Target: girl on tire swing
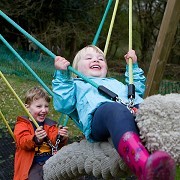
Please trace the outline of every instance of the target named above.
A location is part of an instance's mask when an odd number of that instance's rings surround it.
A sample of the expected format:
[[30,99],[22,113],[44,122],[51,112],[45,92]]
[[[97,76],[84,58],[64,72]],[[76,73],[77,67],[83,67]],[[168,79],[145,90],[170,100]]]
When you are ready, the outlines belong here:
[[[79,77],[74,78],[70,76],[70,72],[67,67],[71,64],[64,58],[56,55],[54,63],[56,69],[52,83],[54,95],[53,101],[55,110],[70,116],[77,110],[79,121],[83,128],[83,132],[87,140],[92,141],[105,141],[111,136],[115,148],[121,157],[126,163],[131,170],[137,177],[140,180],[173,180],[175,176],[175,162],[167,152],[161,151],[157,151],[152,154],[149,153],[141,142],[139,136],[139,132],[134,117],[127,107],[120,103],[115,102],[100,94],[97,89]],[[127,86],[115,79],[106,77],[107,71],[107,64],[104,53],[97,47],[93,45],[89,45],[80,50],[76,55],[73,62],[73,67],[78,71],[92,80],[99,85],[103,85],[110,90],[117,93],[121,100],[128,102],[127,98],[128,90]],[[127,81],[129,75],[128,72],[128,61],[131,57],[133,61],[133,70],[134,82],[136,89],[136,94],[134,102],[137,107],[143,100],[142,98],[145,88],[145,78],[143,74],[143,70],[138,67],[136,54],[134,50],[131,50],[124,56],[127,63],[125,76]]]

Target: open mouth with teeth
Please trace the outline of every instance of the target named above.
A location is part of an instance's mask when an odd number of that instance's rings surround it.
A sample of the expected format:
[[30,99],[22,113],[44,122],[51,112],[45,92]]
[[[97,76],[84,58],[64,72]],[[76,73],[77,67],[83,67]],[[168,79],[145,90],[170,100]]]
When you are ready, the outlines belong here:
[[46,115],[44,114],[42,115],[38,115],[39,119],[43,120],[44,119]]
[[93,69],[100,69],[102,68],[98,65],[94,65],[89,68]]

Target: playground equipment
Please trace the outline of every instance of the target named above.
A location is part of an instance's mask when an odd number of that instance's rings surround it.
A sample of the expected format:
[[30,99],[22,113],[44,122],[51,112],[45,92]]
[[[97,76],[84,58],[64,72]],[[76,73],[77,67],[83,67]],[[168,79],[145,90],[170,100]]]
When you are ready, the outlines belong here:
[[[99,166],[97,166],[98,162],[94,163],[89,157],[88,162],[85,163],[85,160],[79,159],[79,164],[76,160],[75,162],[76,157],[73,153],[72,158],[69,155],[69,160],[67,156],[66,158],[66,162],[65,160],[61,161],[64,162],[65,167],[62,166],[62,163],[60,166],[61,172],[59,172],[55,165],[53,165],[54,162],[58,163],[54,160],[53,162],[53,158],[55,158],[59,160],[60,163],[61,159],[59,159],[59,157],[63,157],[64,155],[59,153],[63,152],[62,153],[66,151],[70,153],[67,154],[71,155],[70,150],[68,150],[72,148],[75,151],[79,157],[83,157],[83,155],[79,153],[79,149],[76,150],[76,146],[74,146],[70,147],[70,145],[69,145],[69,149],[63,149],[58,153],[56,157],[55,156],[47,162],[44,166],[45,177],[43,178],[52,179],[61,179],[66,178],[64,179],[72,178],[76,177],[83,174],[83,173],[92,174],[96,177],[100,177],[101,176],[104,178],[115,177],[117,176],[119,172],[126,172],[127,168],[123,165],[122,164],[119,168],[118,166],[123,163],[117,163],[117,158],[115,164],[117,165],[116,167],[112,166],[112,164],[111,163],[107,164],[108,160],[103,162],[104,166],[106,164],[107,166],[108,167],[103,166],[101,167],[105,167],[99,170],[101,171],[97,171]],[[143,118],[138,119],[138,115],[137,117],[137,121],[139,125],[138,125],[142,133],[142,137],[148,142],[147,130],[146,132],[142,129],[147,126]],[[152,149],[156,147],[157,146],[150,146],[155,142],[151,140],[155,137],[149,135],[150,139],[149,144],[147,145],[152,152]],[[96,153],[102,154],[100,153],[102,149],[98,147],[108,147],[102,144],[98,145],[95,143],[94,145],[95,149],[101,150]],[[86,79],[86,76],[85,78],[79,74],[70,67],[68,67],[69,69],[80,77]],[[89,148],[86,149],[89,149],[91,145],[87,143],[84,139],[82,142],[83,146],[87,146]],[[178,153],[176,158],[176,151],[173,156],[176,160],[177,164],[179,161],[177,157],[180,157]],[[173,141],[178,141],[175,136],[179,137],[178,130],[173,139]],[[79,167],[71,167],[70,161],[74,166],[76,163],[81,166]],[[49,173],[49,167],[52,166],[52,170],[51,174],[47,174]],[[180,96],[176,95],[171,97],[169,98],[177,98]],[[54,58],[55,56],[56,55],[49,53],[49,55]],[[91,157],[98,157],[94,154],[91,154]],[[160,98],[160,102],[161,102],[165,99],[164,98]],[[92,167],[93,164],[96,164],[94,170]],[[164,136],[159,139],[161,143]],[[87,157],[88,155],[88,151],[85,151],[86,155]],[[97,85],[92,83],[92,85],[93,85],[98,88]],[[116,155],[110,156],[109,154],[109,157],[116,157]],[[110,166],[112,171],[108,171],[108,168],[110,168]],[[108,143],[108,144],[112,149],[114,148]],[[142,128],[142,122],[145,123]],[[178,103],[177,105],[177,110],[179,106],[180,107]],[[174,122],[172,119],[172,123],[175,123],[179,121]],[[71,169],[69,171],[69,167],[70,165]],[[82,168],[87,168],[84,170],[80,168]],[[140,109],[142,108],[143,110],[143,104]],[[175,116],[172,116],[173,119],[176,115],[175,113]],[[161,108],[160,112],[163,112]],[[165,122],[167,122],[167,119],[165,119]],[[154,101],[150,101],[151,103]],[[46,168],[48,168],[48,172],[47,170]],[[76,145],[79,146],[77,143]],[[85,164],[82,163],[83,161]],[[141,118],[141,113],[140,116]],[[112,159],[114,158],[109,158]]]
[[[119,156],[112,144],[111,139],[108,139],[108,142],[104,142],[90,143],[84,139],[79,142],[75,142],[64,147],[48,160],[43,167],[44,171],[44,179],[70,179],[77,178],[84,175],[92,175],[97,178],[109,179],[117,177],[124,177],[131,174],[128,169],[124,162]],[[174,94],[169,94],[164,96],[160,95],[156,95],[148,97],[144,101],[141,105],[136,118],[137,124],[140,130],[140,136],[144,142],[147,149],[151,152],[161,149],[169,153],[174,159],[178,166],[180,163],[180,153],[179,149],[180,139],[179,140],[180,132],[180,94]],[[1,72],[0,74],[1,76],[12,92],[20,103],[23,108],[25,107],[5,78]]]
[[[81,142],[75,142],[67,146],[65,146],[55,155],[47,161],[43,167],[44,169],[44,179],[47,180],[51,179],[56,180],[68,180],[82,176],[86,174],[95,176],[96,178],[111,179],[115,177],[124,177],[130,173],[127,168],[123,161],[118,154],[112,144],[110,138],[108,142],[104,142],[90,143],[83,139]],[[169,153],[174,159],[177,165],[180,165],[180,150],[179,152],[180,144],[180,101],[180,94],[174,94],[168,94],[164,96],[160,95],[156,95],[146,98],[142,104],[141,104],[136,117],[137,124],[140,130],[140,137],[144,142],[149,152],[153,152],[157,150],[163,150]]]

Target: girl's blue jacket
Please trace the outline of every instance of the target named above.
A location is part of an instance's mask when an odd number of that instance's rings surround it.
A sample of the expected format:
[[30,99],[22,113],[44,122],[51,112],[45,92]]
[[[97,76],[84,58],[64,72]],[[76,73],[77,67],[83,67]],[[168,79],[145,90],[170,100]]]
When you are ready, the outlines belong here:
[[[91,132],[91,123],[93,114],[96,109],[103,103],[107,102],[111,102],[113,101],[99,93],[97,88],[86,82],[80,78],[72,78],[69,71],[64,70],[56,70],[54,74],[54,78],[52,82],[52,86],[54,94],[53,100],[54,108],[61,113],[69,115],[75,122],[83,132],[87,140],[92,141],[90,136]],[[106,78],[88,77],[93,81],[99,85],[102,85],[117,94],[120,99],[125,102],[128,102],[128,86],[124,84],[113,78]],[[142,99],[145,89],[145,79],[143,70],[139,68],[137,63],[133,65],[133,74],[135,89],[136,93],[134,103],[139,104],[144,100]],[[129,76],[128,71],[128,64],[126,67],[126,72],[125,74],[126,80],[127,85],[128,83]]]

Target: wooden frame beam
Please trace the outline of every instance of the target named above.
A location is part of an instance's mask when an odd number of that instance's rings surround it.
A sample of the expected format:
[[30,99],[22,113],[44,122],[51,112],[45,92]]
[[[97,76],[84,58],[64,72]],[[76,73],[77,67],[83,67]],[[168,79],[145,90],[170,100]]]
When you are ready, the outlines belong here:
[[151,95],[158,94],[158,92],[161,80],[162,80],[165,68],[172,46],[172,45],[176,31],[180,18],[180,0],[168,0],[163,18],[159,33],[150,65],[150,67],[147,76],[146,87],[145,98]]

